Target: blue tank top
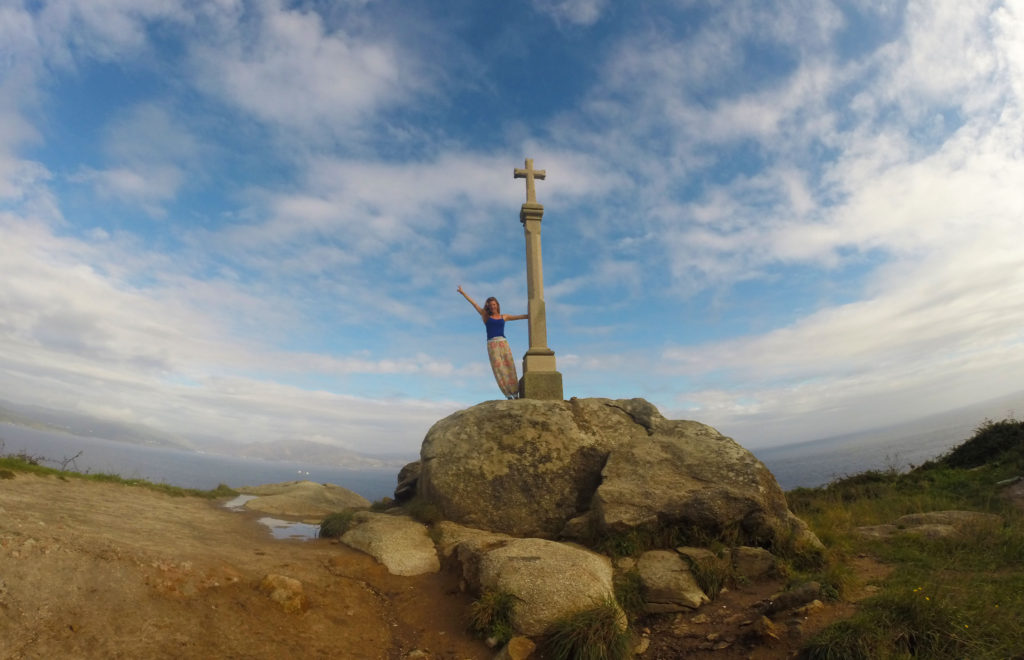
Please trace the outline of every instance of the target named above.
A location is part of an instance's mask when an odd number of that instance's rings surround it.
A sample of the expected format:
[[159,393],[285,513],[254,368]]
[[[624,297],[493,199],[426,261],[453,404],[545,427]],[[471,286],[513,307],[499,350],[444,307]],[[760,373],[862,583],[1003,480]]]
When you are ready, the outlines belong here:
[[504,337],[504,332],[505,320],[502,318],[496,318],[487,317],[485,320],[488,340],[497,337]]

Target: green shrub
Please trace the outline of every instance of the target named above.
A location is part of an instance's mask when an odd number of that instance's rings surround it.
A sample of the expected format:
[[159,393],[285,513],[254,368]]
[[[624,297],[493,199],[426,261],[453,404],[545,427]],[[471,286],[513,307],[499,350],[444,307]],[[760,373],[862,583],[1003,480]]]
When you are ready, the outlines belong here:
[[442,512],[437,505],[429,502],[418,496],[412,499],[402,507],[408,515],[414,519],[426,525],[433,525],[445,519]]
[[608,600],[589,609],[576,613],[554,623],[543,638],[542,647],[546,657],[556,660],[624,660],[632,655],[630,632],[622,626],[621,612],[614,601]]
[[321,522],[318,534],[319,538],[340,538],[351,526],[354,515],[354,511],[348,510],[346,511],[331,513]]
[[478,599],[471,604],[469,628],[470,632],[481,639],[493,639],[497,645],[503,645],[513,636],[515,631],[512,622],[513,611],[517,597],[508,592],[500,591],[485,590]]
[[976,430],[974,436],[935,461],[940,465],[963,469],[969,469],[995,462],[1009,461],[1019,466],[1024,462],[1024,421],[1005,419],[998,422],[987,420]]
[[227,497],[234,497],[238,495],[238,492],[226,484],[220,482],[215,489],[209,491],[210,496],[214,498]]

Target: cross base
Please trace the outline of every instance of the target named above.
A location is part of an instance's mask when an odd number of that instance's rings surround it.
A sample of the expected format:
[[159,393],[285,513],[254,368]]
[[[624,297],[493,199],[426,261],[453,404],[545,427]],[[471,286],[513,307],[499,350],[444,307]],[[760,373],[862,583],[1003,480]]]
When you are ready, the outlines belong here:
[[519,382],[519,398],[542,400],[564,400],[562,376],[557,370],[536,372],[525,373]]

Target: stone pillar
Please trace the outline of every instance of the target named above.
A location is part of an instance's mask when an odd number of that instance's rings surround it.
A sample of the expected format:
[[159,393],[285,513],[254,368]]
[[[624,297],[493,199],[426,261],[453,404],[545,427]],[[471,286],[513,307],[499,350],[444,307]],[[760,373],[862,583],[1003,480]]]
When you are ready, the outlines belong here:
[[543,291],[543,276],[541,250],[541,221],[543,214],[543,206],[535,201],[529,201],[521,207],[520,219],[523,224],[526,244],[529,348],[523,358],[523,376],[520,381],[520,397],[533,399],[560,400],[564,399],[562,377],[556,369],[555,352],[547,347],[546,313]]

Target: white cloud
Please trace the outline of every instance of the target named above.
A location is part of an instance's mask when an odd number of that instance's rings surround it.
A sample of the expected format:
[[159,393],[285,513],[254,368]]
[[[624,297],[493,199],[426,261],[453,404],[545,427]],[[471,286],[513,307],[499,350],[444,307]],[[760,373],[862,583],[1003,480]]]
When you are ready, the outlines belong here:
[[341,28],[331,29],[316,12],[284,8],[280,2],[269,0],[248,7],[242,14],[234,8],[222,14],[218,34],[208,42],[194,45],[192,55],[199,70],[200,82],[208,92],[238,106],[261,120],[311,133],[325,128],[339,132],[374,118],[375,113],[407,100],[428,84],[426,73],[396,39],[384,33],[350,33]]
[[35,36],[44,49],[49,62],[62,67],[74,67],[80,58],[93,58],[110,61],[116,60],[128,54],[137,55],[149,49],[149,31],[153,25],[165,21],[180,24],[192,22],[187,6],[163,0],[92,0],[85,2],[74,0],[48,0],[39,7],[35,16]]
[[964,3],[954,0],[909,2],[905,13],[906,37],[882,52],[891,73],[883,81],[886,97],[896,100],[910,117],[915,117],[936,105],[956,104],[968,109],[988,107],[992,101],[986,90],[992,89],[988,80],[998,61],[992,45],[992,27],[989,22],[998,3],[990,0]]
[[[1001,232],[987,233],[979,226],[979,236],[963,241],[954,252],[933,254],[917,263],[906,262],[883,269],[876,277],[872,298],[818,311],[786,327],[762,335],[667,350],[664,356],[672,371],[696,382],[735,382],[735,388],[692,393],[684,397],[726,425],[748,426],[765,414],[798,416],[834,408],[846,411],[840,428],[882,425],[912,414],[921,414],[986,398],[986,392],[1011,390],[1024,357],[1024,250],[1006,242]],[[978,388],[977,375],[996,368],[983,387]],[[857,419],[864,409],[876,411],[871,419]]]
[[608,0],[533,0],[533,5],[536,10],[549,16],[559,23],[563,21],[576,25],[589,26],[597,22],[601,17],[608,5]]
[[[5,374],[0,398],[88,412],[126,423],[141,423],[189,437],[215,437],[230,442],[320,436],[331,436],[338,444],[363,450],[413,450],[429,422],[458,407],[450,402],[423,403],[406,397],[360,397],[301,387],[291,381],[313,378],[338,385],[340,378],[368,375],[420,375],[431,378],[465,376],[465,369],[424,353],[373,356],[364,351],[346,355],[299,353],[274,348],[256,339],[246,340],[245,325],[264,338],[300,321],[283,299],[258,298],[238,284],[215,280],[199,281],[182,274],[168,258],[146,253],[136,244],[122,244],[96,233],[88,243],[54,235],[43,225],[2,216],[5,248],[0,255],[0,276],[6,282],[0,296],[0,372]],[[154,272],[162,274],[146,287],[132,284]]]
[[141,170],[123,167],[101,170],[85,169],[71,177],[71,181],[91,183],[101,198],[112,198],[131,203],[138,203],[149,215],[163,217],[165,213],[162,204],[167,201],[173,199],[184,179],[184,175],[178,168],[171,166],[148,166]]
[[170,115],[170,111],[149,101],[129,108],[107,124],[103,133],[103,150],[111,167],[100,169],[86,167],[69,177],[72,182],[92,184],[101,198],[112,198],[130,204],[138,204],[150,215],[162,218],[165,214],[164,205],[175,198],[183,186],[190,181],[194,183],[202,178],[201,156],[205,150],[194,135]]

